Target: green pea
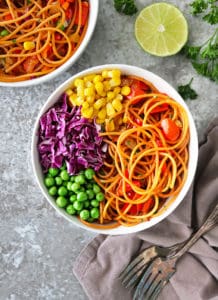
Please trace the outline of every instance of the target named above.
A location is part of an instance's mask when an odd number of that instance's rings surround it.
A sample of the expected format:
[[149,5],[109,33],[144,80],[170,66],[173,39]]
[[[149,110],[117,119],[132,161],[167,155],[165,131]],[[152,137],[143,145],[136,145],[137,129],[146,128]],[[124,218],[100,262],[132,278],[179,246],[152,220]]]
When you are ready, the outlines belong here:
[[83,208],[83,203],[78,201],[75,201],[73,204],[74,209],[78,211],[81,211]]
[[63,181],[62,184],[63,187],[64,185],[67,189],[67,187],[68,182],[67,181]]
[[85,208],[89,208],[90,204],[91,203],[87,200],[88,201],[84,201],[83,204]]
[[65,170],[67,167],[65,161],[60,169],[61,170]]
[[93,190],[95,194],[99,193],[101,191],[100,187],[96,184],[93,184]]
[[49,188],[48,192],[51,196],[55,196],[57,193],[57,187],[55,186],[53,186]]
[[66,187],[65,186],[61,186],[60,188],[59,186],[58,193],[59,196],[63,196],[67,195],[68,192]]
[[99,211],[99,209],[97,208],[92,208],[90,212],[92,218],[94,219],[98,219],[100,214]]
[[73,205],[71,204],[66,207],[66,212],[71,215],[73,215],[77,212],[76,211]]
[[71,182],[75,182],[75,176],[71,176],[70,179]]
[[92,190],[93,185],[90,183],[89,183],[86,185],[87,189],[91,189]]
[[67,182],[67,189],[70,191],[72,191],[71,186],[72,188],[72,182]]
[[60,178],[61,176],[62,180],[67,181],[69,180],[69,175],[67,171],[68,170],[62,170],[60,174]]
[[53,177],[46,177],[44,181],[44,182],[46,186],[46,187],[50,187],[55,185],[55,181]]
[[75,182],[80,184],[81,185],[85,184],[86,180],[85,181],[85,176],[82,174],[78,175],[75,177]]
[[90,200],[94,198],[95,196],[95,194],[93,190],[92,189],[88,189],[86,192],[88,196],[89,201]]
[[78,191],[80,188],[80,184],[75,182],[71,185],[71,190],[74,192]]
[[104,200],[104,194],[101,192],[100,192],[96,194],[96,200],[100,201],[99,202]]
[[84,186],[82,186],[81,188],[80,186],[80,191],[84,191],[85,193],[86,190]]
[[90,168],[89,168],[85,170],[85,177],[89,180],[91,180],[95,174],[94,170]]
[[59,173],[59,170],[56,168],[49,168],[49,170],[48,171],[51,176],[54,177]]
[[66,206],[67,204],[67,199],[65,197],[61,196],[59,196],[56,200],[56,204],[60,207],[62,208]]
[[95,219],[90,217],[87,221],[91,223],[94,221],[94,220]]
[[72,202],[73,202],[77,200],[77,195],[73,194],[72,194],[69,199],[71,203]]
[[1,31],[0,33],[1,37],[2,35],[3,37],[8,35],[9,33],[9,31],[5,29]]
[[93,200],[92,199],[91,204],[93,207],[98,207],[99,205],[99,201],[95,200]]
[[82,201],[86,201],[88,198],[87,194],[85,193],[87,192],[82,191],[78,193],[77,196],[77,201],[81,202]]
[[90,216],[90,215],[89,211],[84,209],[84,211],[83,209],[80,213],[80,218],[83,220],[87,220]]
[[56,177],[55,178],[56,185],[60,186],[61,185],[63,181],[62,181],[61,177],[58,176]]

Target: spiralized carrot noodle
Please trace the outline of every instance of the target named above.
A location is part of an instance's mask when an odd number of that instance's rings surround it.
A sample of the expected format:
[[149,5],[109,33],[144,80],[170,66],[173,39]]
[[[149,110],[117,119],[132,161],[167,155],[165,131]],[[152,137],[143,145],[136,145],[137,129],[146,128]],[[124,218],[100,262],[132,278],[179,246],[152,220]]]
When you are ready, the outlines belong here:
[[59,0],[19,0],[15,1],[3,0],[0,3],[0,81],[5,82],[13,82],[22,81],[42,76],[51,72],[63,64],[73,55],[80,45],[83,39],[87,29],[89,10],[89,2],[80,0],[69,1]]
[[[141,222],[146,221],[158,215],[172,203],[182,188],[187,177],[188,152],[189,138],[189,125],[187,113],[181,105],[167,95],[160,92],[150,83],[142,79],[131,76],[123,76],[122,83],[131,85],[132,80],[137,80],[148,86],[147,90],[131,97],[124,98],[122,111],[115,113],[105,125],[105,130],[100,133],[108,147],[107,156],[103,166],[95,176],[95,180],[101,187],[105,194],[105,199],[100,205],[100,217],[98,223],[90,223],[86,222],[86,225],[95,228],[107,228],[111,228],[122,225],[127,226],[133,226]],[[164,130],[162,122],[170,119],[174,126],[173,131],[168,134],[166,127]],[[109,122],[113,122],[113,129],[111,132]],[[170,199],[169,204],[165,204],[167,199]]]

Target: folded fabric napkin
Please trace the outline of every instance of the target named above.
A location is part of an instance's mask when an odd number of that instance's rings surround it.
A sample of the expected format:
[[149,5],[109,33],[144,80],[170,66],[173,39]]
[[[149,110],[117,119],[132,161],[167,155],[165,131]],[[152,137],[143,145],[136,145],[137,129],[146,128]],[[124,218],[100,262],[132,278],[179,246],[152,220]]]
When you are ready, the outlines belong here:
[[[175,211],[159,224],[141,232],[122,236],[115,236],[99,235],[91,241],[81,253],[75,263],[74,268],[74,273],[84,289],[89,299],[98,300],[128,300],[132,299],[131,291],[123,287],[118,277],[123,268],[139,253],[144,249],[153,244],[164,246],[169,246],[187,239],[192,233],[196,229],[201,225],[208,214],[218,201],[218,118],[212,122],[205,135],[204,139],[200,144],[199,158],[197,171],[193,185],[183,201]],[[196,242],[194,246],[178,261],[176,273],[171,277],[170,281],[163,289],[158,299],[171,300],[201,300],[218,299],[218,225]]]

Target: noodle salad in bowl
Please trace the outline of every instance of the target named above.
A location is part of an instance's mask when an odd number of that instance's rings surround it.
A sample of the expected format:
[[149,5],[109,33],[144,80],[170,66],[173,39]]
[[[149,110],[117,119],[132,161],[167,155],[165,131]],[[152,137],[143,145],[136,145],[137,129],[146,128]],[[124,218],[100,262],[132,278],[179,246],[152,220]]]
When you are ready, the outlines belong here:
[[79,57],[85,49],[93,33],[97,19],[98,11],[98,0],[42,0],[38,1],[34,0],[19,0],[15,1],[3,0],[0,4],[0,85],[5,86],[25,86],[38,84],[52,79],[68,69]]
[[196,130],[193,119],[188,108],[178,93],[164,80],[152,73],[137,67],[125,65],[103,65],[86,70],[72,77],[59,87],[49,98],[43,107],[37,119],[33,134],[32,147],[32,161],[35,174],[40,187],[47,200],[66,218],[80,227],[96,232],[110,234],[123,234],[140,231],[156,224],[168,216],[183,200],[193,180],[197,164],[198,152],[198,143]]

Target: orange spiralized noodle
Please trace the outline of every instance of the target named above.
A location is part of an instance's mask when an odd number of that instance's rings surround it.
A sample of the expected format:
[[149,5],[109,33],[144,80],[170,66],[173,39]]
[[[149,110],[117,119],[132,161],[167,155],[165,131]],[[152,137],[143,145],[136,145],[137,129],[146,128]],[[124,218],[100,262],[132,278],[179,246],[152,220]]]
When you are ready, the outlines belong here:
[[[107,157],[102,168],[95,176],[95,180],[103,190],[105,194],[105,200],[101,202],[99,224],[86,222],[86,225],[95,228],[103,228],[104,223],[107,229],[122,225],[127,226],[133,226],[139,223],[150,219],[160,214],[176,197],[181,190],[187,177],[188,152],[189,138],[189,125],[187,113],[181,105],[167,95],[161,93],[148,82],[132,76],[128,76],[128,79],[135,79],[145,82],[151,89],[146,93],[124,100],[122,111],[115,113],[105,125],[105,131],[101,135],[108,147]],[[169,119],[173,121],[179,129],[179,134],[177,138],[173,140],[166,138],[161,123],[165,119]],[[114,129],[110,130],[110,122],[114,123]]]
[[[0,81],[5,82],[14,82],[26,80],[42,76],[51,72],[63,64],[75,53],[82,41],[86,32],[88,23],[89,4],[88,1],[77,0],[73,1],[39,0],[40,1],[32,0],[20,0],[15,1],[3,0],[0,4]],[[25,42],[31,42],[33,46],[31,48],[23,46]]]

